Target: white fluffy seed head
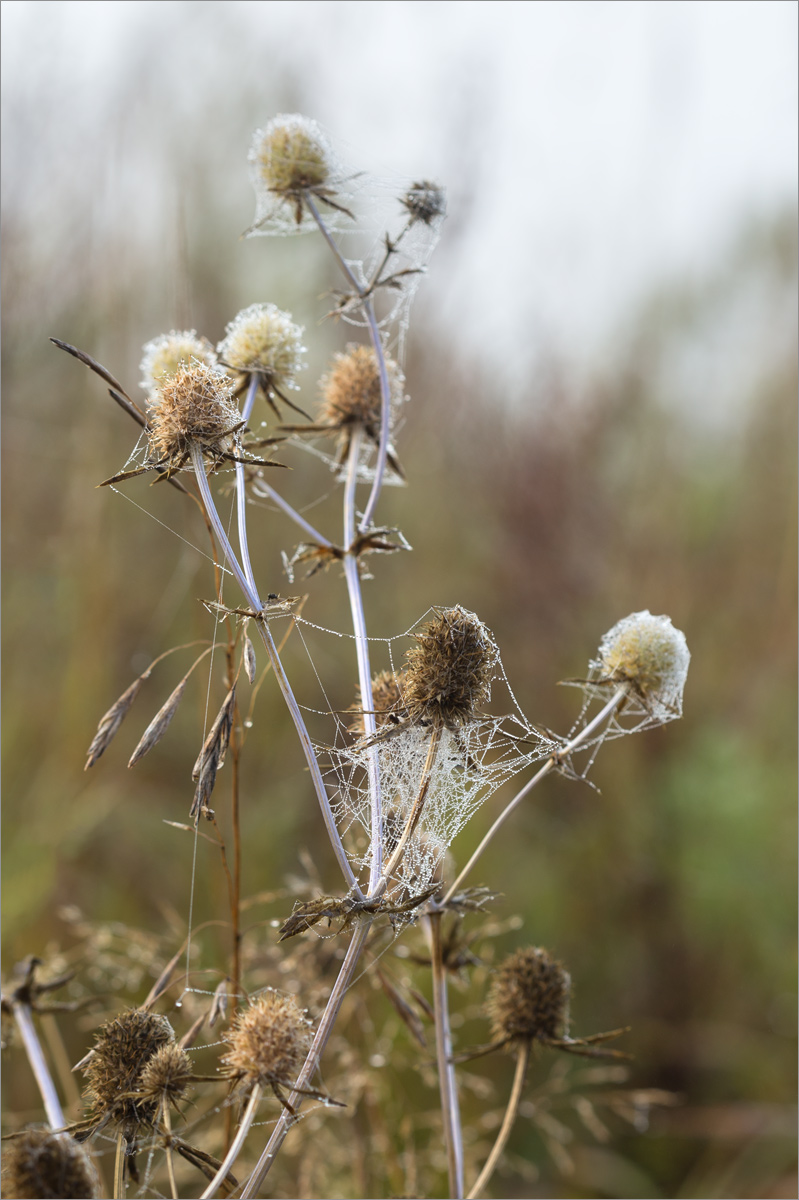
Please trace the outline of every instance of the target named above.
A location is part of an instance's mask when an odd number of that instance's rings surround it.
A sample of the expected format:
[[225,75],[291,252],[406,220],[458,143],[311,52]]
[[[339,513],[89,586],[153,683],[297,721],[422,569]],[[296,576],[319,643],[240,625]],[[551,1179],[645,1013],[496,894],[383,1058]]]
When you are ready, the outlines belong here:
[[289,314],[270,303],[255,303],[241,311],[226,327],[226,335],[217,348],[219,357],[225,365],[237,372],[255,372],[268,377],[269,381],[279,388],[297,388],[293,377],[307,365],[302,361],[305,349],[301,341],[303,328],[293,323]]
[[690,657],[684,634],[673,626],[670,618],[664,615],[656,616],[645,610],[630,615],[618,622],[601,640],[597,659],[589,664],[596,673],[596,683],[630,683],[632,692],[656,721],[667,721],[682,714],[682,698]]
[[196,330],[188,331],[172,331],[158,336],[145,344],[140,369],[142,373],[141,387],[151,396],[156,393],[167,379],[175,375],[181,365],[187,365],[195,360],[209,367],[216,366],[216,354],[210,342],[196,334]]

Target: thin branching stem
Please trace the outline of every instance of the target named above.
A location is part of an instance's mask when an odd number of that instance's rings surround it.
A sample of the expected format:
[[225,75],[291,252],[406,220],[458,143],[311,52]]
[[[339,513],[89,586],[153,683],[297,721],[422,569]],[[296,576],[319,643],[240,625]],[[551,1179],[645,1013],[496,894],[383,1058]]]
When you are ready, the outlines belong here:
[[475,1184],[468,1194],[467,1200],[476,1200],[491,1178],[504,1150],[517,1116],[528,1068],[531,1050],[531,1042],[528,1038],[519,1046],[516,1067],[512,1089],[502,1124],[491,1152]]
[[323,535],[298,512],[261,476],[254,485],[255,494],[271,500],[296,524],[297,524],[310,539],[318,544],[329,548],[333,546],[332,542]]
[[18,999],[12,999],[13,1014],[23,1042],[24,1048],[42,1098],[48,1122],[52,1129],[61,1129],[66,1124],[58,1094],[40,1043],[33,1019],[30,1005]]
[[449,889],[444,899],[445,904],[455,895],[459,888],[495,835],[510,815],[527,796],[560,762],[586,741],[603,722],[610,718],[628,694],[628,688],[626,684],[619,688],[608,702],[582,730],[555,754],[551,756],[539,770],[520,790],[496,819],[465,866]]
[[[304,1098],[301,1090],[309,1087],[315,1074],[364,947],[372,922],[369,918],[361,920],[355,929],[342,965],[319,1023],[313,1042],[289,1099],[289,1103],[296,1112],[300,1107]],[[257,1195],[292,1124],[297,1120],[285,1107],[270,1138],[242,1192],[242,1200],[248,1200]]]
[[436,1044],[436,1053],[445,1143],[447,1151],[450,1196],[462,1200],[464,1195],[464,1166],[462,1130],[455,1069],[452,1059],[452,1042],[449,1015],[446,967],[444,963],[441,933],[442,913],[434,913],[425,918],[431,954],[433,986],[433,998]]
[[[371,668],[358,560],[352,551],[356,540],[356,519],[355,500],[360,452],[364,431],[357,426],[350,443],[347,475],[344,492],[344,543],[347,553],[343,562],[355,637],[364,734],[366,738],[370,738],[377,732],[371,681]],[[368,891],[370,895],[377,885],[382,871],[382,811],[381,788],[378,749],[373,745],[368,752],[367,767],[371,805],[371,858]]]
[[[320,806],[328,836],[348,887],[362,898],[362,893],[348,860],[338,833],[327,793],[308,730],[283,666],[267,623],[259,619],[256,624],[267,651],[273,671],[295,725],[303,749]],[[237,560],[219,516],[210,490],[200,449],[194,442],[191,447],[191,458],[206,511],[229,566],[254,612],[260,614],[263,605],[256,587],[249,581]]]
[[234,1139],[224,1159],[215,1176],[201,1195],[201,1200],[208,1200],[216,1195],[217,1191],[238,1157],[251,1126],[262,1094],[262,1086],[256,1082],[253,1086],[247,1106],[243,1114]]

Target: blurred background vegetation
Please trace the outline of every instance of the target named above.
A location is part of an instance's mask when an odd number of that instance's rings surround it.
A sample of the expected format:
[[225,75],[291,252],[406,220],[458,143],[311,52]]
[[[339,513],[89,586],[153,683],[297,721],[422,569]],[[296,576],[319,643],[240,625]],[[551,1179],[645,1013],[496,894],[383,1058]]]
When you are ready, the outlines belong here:
[[[524,1120],[513,1133],[511,1165],[493,1192],[510,1196],[795,1197],[796,344],[796,224],[793,198],[779,194],[747,211],[702,270],[663,272],[619,321],[605,352],[586,361],[576,336],[509,376],[486,340],[462,338],[422,289],[411,318],[406,367],[411,402],[398,443],[409,486],[385,492],[380,519],[402,529],[415,551],[375,561],[365,597],[371,633],[388,637],[406,630],[432,604],[463,604],[494,630],[512,687],[529,719],[565,733],[580,699],[557,681],[583,674],[603,632],[630,611],[666,612],[686,635],[692,656],[682,722],[604,747],[591,776],[600,790],[553,778],[486,853],[476,879],[502,891],[492,911],[499,923],[495,956],[532,941],[565,961],[575,982],[574,1032],[630,1025],[634,1083],[676,1092],[680,1105],[655,1113],[647,1134],[623,1133],[604,1146],[583,1133],[565,1177]],[[160,940],[153,962],[170,957],[185,935],[193,863],[190,838],[162,822],[186,820],[205,697],[200,681],[164,742],[130,774],[124,766],[141,730],[186,667],[168,666],[97,767],[83,774],[84,753],[100,716],[149,660],[173,645],[209,636],[212,580],[197,510],[169,487],[149,490],[146,478],[122,486],[134,503],[94,486],[126,463],[136,432],[94,377],[47,342],[54,335],[88,350],[134,391],[142,343],[165,329],[194,327],[216,342],[236,311],[255,300],[272,300],[306,326],[311,362],[299,403],[313,404],[314,380],[352,332],[321,319],[334,275],[315,239],[237,241],[252,216],[243,158],[252,130],[275,112],[299,109],[326,118],[279,19],[260,75],[221,5],[172,5],[153,60],[146,38],[118,44],[100,91],[105,133],[101,145],[61,119],[55,79],[45,83],[56,49],[7,88],[3,282],[3,601],[4,965],[76,945],[76,911],[110,929],[115,921]],[[339,883],[288,720],[269,680],[259,694],[243,762],[244,895],[283,888],[308,851],[328,889]],[[429,272],[442,296],[451,267],[475,238],[465,153],[452,166],[451,217]],[[275,591],[291,592],[279,559],[298,539],[281,519],[265,509],[251,523],[256,575]],[[338,503],[321,464],[295,452],[287,495],[320,497],[312,519],[335,529]],[[309,581],[305,617],[335,629],[348,627],[344,582],[332,572]],[[227,900],[218,854],[201,844],[193,924],[219,918]],[[352,703],[354,665],[322,636],[310,648],[335,706]],[[20,1052],[11,1048],[6,1109],[36,1120],[38,1104]],[[497,794],[453,847],[462,864],[508,795]],[[469,1069],[505,1095],[511,1064],[493,1060]],[[261,911],[251,939],[275,941],[269,920],[287,915],[284,896]],[[204,944],[205,965],[224,969],[228,935],[223,927]],[[75,1062],[97,1017],[80,1017],[64,1033]],[[171,35],[171,55],[185,55],[178,88],[163,91]],[[136,976],[115,1002],[140,1002],[152,981]],[[304,681],[308,661],[295,638],[286,663]],[[476,1088],[464,1098],[466,1120],[477,1121],[486,1101]],[[468,124],[467,91],[445,118]],[[514,333],[524,360],[527,327],[521,319]]]

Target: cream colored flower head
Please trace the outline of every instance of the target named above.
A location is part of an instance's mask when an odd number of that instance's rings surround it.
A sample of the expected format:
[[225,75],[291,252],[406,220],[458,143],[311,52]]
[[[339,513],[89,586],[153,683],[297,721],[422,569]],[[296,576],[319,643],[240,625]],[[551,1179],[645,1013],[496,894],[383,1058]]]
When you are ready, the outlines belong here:
[[216,354],[210,342],[197,335],[196,331],[190,330],[159,335],[144,345],[143,356],[140,366],[142,377],[140,385],[149,395],[157,399],[156,393],[167,379],[175,375],[180,365],[188,365],[194,359],[209,367],[216,366]]
[[265,382],[281,389],[296,389],[295,374],[306,367],[302,357],[306,349],[301,342],[303,328],[293,323],[289,314],[270,303],[256,303],[241,311],[226,327],[226,335],[216,348],[220,361],[231,370],[241,373],[256,373],[265,377]]
[[590,664],[597,674],[596,682],[611,684],[629,683],[631,695],[639,700],[652,718],[662,722],[681,716],[683,692],[690,660],[690,655],[684,634],[673,626],[669,616],[655,616],[645,610],[630,615],[618,622],[601,640],[597,659]]
[[329,140],[317,122],[299,114],[279,114],[263,128],[255,132],[248,157],[251,179],[256,195],[256,220],[248,232],[252,234],[282,234],[317,228],[304,200],[309,194],[319,200],[332,202],[338,192],[342,176],[342,169]]

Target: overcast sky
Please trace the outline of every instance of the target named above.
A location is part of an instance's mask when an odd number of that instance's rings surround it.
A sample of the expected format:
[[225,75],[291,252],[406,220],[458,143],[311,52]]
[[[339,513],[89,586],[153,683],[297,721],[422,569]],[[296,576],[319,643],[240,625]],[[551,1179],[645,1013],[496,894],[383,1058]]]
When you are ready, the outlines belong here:
[[[149,94],[162,125],[185,121],[186,139],[211,152],[191,125],[191,106],[210,90],[264,92],[266,121],[273,77],[296,83],[315,115],[353,150],[353,160],[369,168],[438,179],[449,185],[453,251],[446,256],[446,277],[429,283],[439,317],[457,324],[511,366],[518,346],[567,354],[577,344],[589,362],[625,324],[636,303],[664,278],[688,271],[701,274],[747,219],[792,203],[797,190],[797,5],[791,0],[580,0],[412,2],[405,0],[303,2],[146,0],[6,2],[2,6],[7,172],[34,178],[40,146],[15,142],[14,128],[34,104],[45,114],[41,140],[68,145],[78,129],[85,144],[104,145],[103,124],[127,75],[139,72],[138,94]],[[231,130],[231,140],[249,141],[250,131]],[[72,180],[73,203],[81,183]]]

